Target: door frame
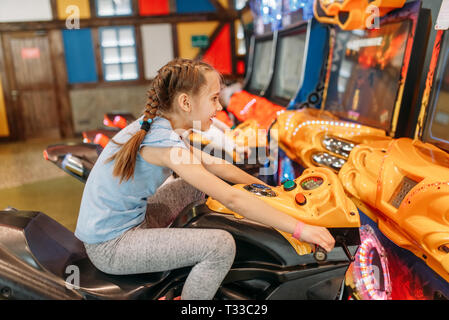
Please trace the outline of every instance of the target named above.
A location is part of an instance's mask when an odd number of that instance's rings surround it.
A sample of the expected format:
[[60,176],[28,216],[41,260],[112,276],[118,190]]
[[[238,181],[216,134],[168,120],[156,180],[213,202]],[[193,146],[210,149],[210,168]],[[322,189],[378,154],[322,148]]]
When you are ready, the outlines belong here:
[[30,35],[36,36],[44,32],[49,44],[50,55],[52,70],[54,77],[54,89],[56,100],[56,107],[58,119],[59,132],[61,138],[69,138],[74,137],[74,132],[72,112],[69,95],[68,84],[68,79],[65,60],[62,34],[61,30],[50,30],[40,31],[35,31],[0,32],[0,75],[4,93],[5,105],[10,133],[9,137],[0,137],[0,141],[10,141],[25,140],[24,125],[19,100],[15,100],[12,94],[13,90],[17,90],[17,84],[15,80],[13,60],[10,44],[10,35],[21,35],[25,36]]

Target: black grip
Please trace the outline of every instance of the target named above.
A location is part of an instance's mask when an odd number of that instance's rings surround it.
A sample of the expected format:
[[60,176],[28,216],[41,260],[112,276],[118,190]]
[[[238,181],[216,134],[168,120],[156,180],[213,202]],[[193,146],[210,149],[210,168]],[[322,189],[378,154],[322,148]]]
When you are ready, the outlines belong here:
[[320,262],[324,262],[327,258],[327,251],[320,246],[319,245],[315,245],[314,255],[313,253],[313,255],[316,261]]

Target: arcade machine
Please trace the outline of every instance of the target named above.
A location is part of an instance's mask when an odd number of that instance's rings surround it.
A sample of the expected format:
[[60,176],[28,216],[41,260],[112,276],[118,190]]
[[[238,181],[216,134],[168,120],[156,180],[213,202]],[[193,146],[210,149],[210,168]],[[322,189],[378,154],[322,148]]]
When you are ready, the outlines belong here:
[[84,143],[90,143],[99,144],[103,149],[111,138],[120,130],[126,127],[130,123],[137,119],[130,113],[115,112],[111,112],[104,114],[103,124],[108,128],[106,129],[100,129],[85,131],[82,134]]
[[101,129],[85,131],[82,133],[83,137],[83,142],[79,143],[59,144],[49,145],[43,152],[44,159],[51,162],[64,171],[82,182],[86,181],[99,155],[108,142],[117,132],[125,127],[136,118],[130,113],[115,112],[104,114],[103,123],[108,129]]
[[411,109],[415,104],[418,81],[423,63],[430,19],[428,10],[421,9],[421,3],[417,1],[406,4],[403,8],[392,11],[380,20],[380,29],[372,29],[345,31],[338,28],[334,29],[329,66],[321,110],[311,119],[304,116],[305,110],[299,110],[293,113],[286,112],[278,116],[277,123],[279,145],[291,159],[305,168],[312,166],[326,166],[337,172],[344,164],[355,145],[362,143],[374,142],[385,145],[394,137],[407,136],[406,126]]
[[[264,158],[269,141],[267,133],[279,113],[288,108],[294,107],[298,97],[311,97],[314,106],[320,102],[320,75],[322,71],[322,62],[327,56],[327,51],[329,33],[327,27],[319,23],[314,19],[304,22],[299,22],[274,33],[273,40],[271,34],[252,38],[249,69],[245,84],[244,90],[233,95],[227,109],[239,120],[243,122],[227,134],[229,138],[234,140],[238,146],[247,146],[250,150],[250,157],[248,162],[259,163]],[[270,62],[270,56],[267,49],[274,45],[274,61]],[[269,154],[269,164],[279,161],[277,155]],[[255,66],[273,64],[272,72],[265,68]],[[278,184],[274,180],[271,184]]]
[[[307,243],[298,241],[292,235],[244,218],[226,208],[214,199],[209,198],[205,204],[189,204],[170,227],[179,228],[218,228],[230,231],[236,242],[236,255],[232,266],[214,299],[290,300],[295,299],[341,299],[344,276],[360,243],[359,231],[360,221],[355,205],[350,201],[336,175],[328,168],[315,168],[307,170],[291,184],[271,188],[265,185],[251,184],[240,184],[233,187],[252,194],[289,215],[311,224],[327,227],[336,240],[334,249],[327,253]],[[42,212],[9,210],[0,212],[0,254],[3,264],[0,270],[0,297],[7,299],[157,299],[165,295],[178,296],[190,271],[190,267],[155,273],[126,275],[112,275],[101,272],[88,259],[83,245],[71,232]],[[73,269],[78,271],[78,281],[74,280]]]
[[[279,31],[273,77],[268,88],[267,99],[288,108],[277,112],[276,118],[285,113],[289,114],[294,112],[285,110],[304,109],[308,117],[312,117],[318,112],[315,108],[319,108],[324,87],[324,73],[326,69],[323,63],[328,58],[329,28],[312,18],[307,25],[307,34],[304,34],[304,26],[294,27]],[[274,177],[273,185],[287,179],[293,179],[299,174],[295,174],[295,166],[281,148],[276,160],[277,164],[277,173]],[[277,128],[273,130],[269,130],[268,141],[276,141],[270,150],[277,149],[278,138],[272,134],[277,129],[279,136],[281,131],[275,118],[270,128]],[[302,56],[296,53],[303,52]]]
[[414,139],[408,138],[392,139],[386,148],[367,144],[357,145],[351,153],[347,162],[339,172],[339,177],[348,193],[360,210],[362,243],[354,263],[347,272],[346,283],[352,292],[351,297],[358,299],[417,299],[421,300],[449,298],[449,223],[448,219],[449,189],[449,66],[448,58],[449,46],[449,36],[447,32],[439,31],[436,38],[420,114],[417,124]]
[[[310,42],[310,37],[312,30],[312,22],[299,22],[275,33],[273,69],[270,76],[267,76],[268,70],[262,67],[255,67],[265,65],[260,61],[263,53],[254,52],[254,62],[251,73],[246,86],[247,90],[233,95],[228,110],[234,113],[235,117],[243,122],[231,133],[235,138],[246,144],[251,151],[249,160],[255,162],[268,156],[267,166],[273,169],[268,169],[271,174],[262,178],[272,185],[278,184],[273,170],[277,167],[278,156],[275,148],[269,146],[270,141],[268,137],[268,133],[279,112],[283,112],[296,95],[303,82],[307,48]],[[315,30],[319,27],[314,23],[314,31],[317,37],[322,30]],[[242,110],[238,110],[238,106],[244,106]],[[260,95],[252,94],[258,91]]]
[[[286,108],[274,103],[268,99],[269,90],[272,79],[275,72],[274,67],[276,63],[276,59],[278,46],[278,38],[282,31],[276,31],[272,33],[252,37],[249,52],[249,57],[247,75],[244,82],[243,90],[232,95],[227,110],[234,115],[237,120],[241,123],[249,119],[255,119],[261,129],[268,129],[276,115],[277,112]],[[303,22],[297,27],[297,38],[303,37],[305,41],[307,30],[307,22]],[[298,54],[301,60],[303,55]]]

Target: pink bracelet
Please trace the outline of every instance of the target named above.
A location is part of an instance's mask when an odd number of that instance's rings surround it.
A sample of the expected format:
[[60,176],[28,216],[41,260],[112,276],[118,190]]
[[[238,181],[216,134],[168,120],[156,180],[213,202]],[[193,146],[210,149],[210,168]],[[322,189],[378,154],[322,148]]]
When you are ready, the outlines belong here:
[[300,240],[300,237],[303,229],[304,223],[300,221],[299,220],[296,226],[293,234],[291,235],[295,238],[299,240]]

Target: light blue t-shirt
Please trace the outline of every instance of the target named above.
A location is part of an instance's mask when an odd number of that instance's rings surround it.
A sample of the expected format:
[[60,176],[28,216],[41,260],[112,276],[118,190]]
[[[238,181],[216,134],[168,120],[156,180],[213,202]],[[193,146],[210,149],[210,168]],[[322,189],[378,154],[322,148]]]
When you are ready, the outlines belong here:
[[[131,228],[144,221],[147,204],[147,198],[155,193],[157,189],[173,172],[169,168],[153,165],[145,161],[138,152],[137,154],[134,178],[119,183],[120,179],[112,174],[115,161],[104,163],[107,159],[118,151],[118,145],[110,141],[103,150],[90,173],[84,189],[75,234],[81,241],[91,244],[107,241],[115,238]],[[144,139],[141,146],[162,147],[175,147],[188,148],[181,139],[173,130],[169,121],[161,117],[156,117]],[[116,134],[113,139],[119,143],[124,143],[139,130],[141,117]]]

